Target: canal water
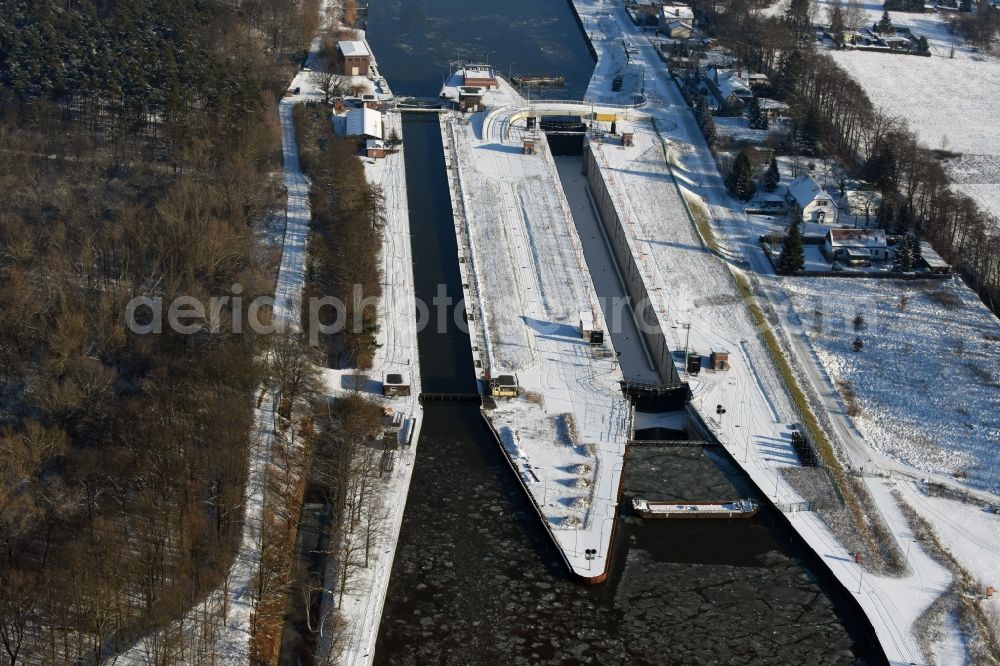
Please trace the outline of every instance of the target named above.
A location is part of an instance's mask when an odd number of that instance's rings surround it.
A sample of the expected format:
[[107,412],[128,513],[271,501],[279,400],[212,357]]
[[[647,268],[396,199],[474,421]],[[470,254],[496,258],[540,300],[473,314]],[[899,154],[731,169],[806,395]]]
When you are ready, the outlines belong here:
[[505,0],[499,3],[479,0],[369,0],[368,36],[382,71],[396,95],[437,97],[444,80],[454,68],[456,62],[484,62],[493,64],[501,75],[546,75],[566,77],[566,87],[532,91],[531,97],[541,95],[547,98],[582,97],[592,73],[594,61],[567,0]]
[[[588,587],[571,581],[556,551],[474,405],[431,403],[425,405],[425,418],[374,660],[379,664],[615,664],[732,663],[845,664],[885,662],[869,625],[852,601],[776,512],[765,508],[752,519],[733,521],[642,521],[629,513],[624,500],[608,582]],[[580,35],[564,0],[494,3],[417,0],[373,0],[368,33],[384,73],[397,91],[421,96],[434,95],[440,82],[423,75],[415,62],[446,62],[451,55],[424,42],[464,43],[516,57],[532,51],[540,33],[551,37],[552,49],[580,50]],[[456,243],[437,116],[430,114],[404,114],[406,167],[417,296],[428,302],[443,284],[452,298],[461,299]],[[625,479],[625,498],[661,484],[678,500],[726,500],[758,494],[725,452],[686,448],[675,452],[658,450],[629,461]],[[469,337],[451,324],[445,331],[426,326],[418,335],[424,390],[458,392],[476,390]],[[584,46],[578,61],[544,51],[531,73],[555,71],[573,81],[588,78],[592,63]],[[574,83],[566,92],[580,95],[584,87]]]

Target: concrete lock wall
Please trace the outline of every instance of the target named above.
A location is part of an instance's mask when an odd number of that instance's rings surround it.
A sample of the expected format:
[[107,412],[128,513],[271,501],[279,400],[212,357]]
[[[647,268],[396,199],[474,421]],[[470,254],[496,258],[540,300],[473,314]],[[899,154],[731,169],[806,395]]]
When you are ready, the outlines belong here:
[[644,339],[663,382],[669,384],[681,381],[658,316],[650,301],[647,289],[626,238],[623,225],[596,161],[590,146],[586,144],[584,155],[585,170],[598,209],[600,221],[620,269]]

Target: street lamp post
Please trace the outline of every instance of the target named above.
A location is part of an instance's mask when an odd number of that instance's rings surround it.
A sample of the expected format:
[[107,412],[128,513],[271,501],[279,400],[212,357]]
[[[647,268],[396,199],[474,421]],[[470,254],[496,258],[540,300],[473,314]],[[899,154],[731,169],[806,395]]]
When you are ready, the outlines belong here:
[[685,362],[685,372],[688,372],[689,343],[690,337],[690,331],[691,323],[685,323],[681,325],[686,329],[686,334],[684,354]]

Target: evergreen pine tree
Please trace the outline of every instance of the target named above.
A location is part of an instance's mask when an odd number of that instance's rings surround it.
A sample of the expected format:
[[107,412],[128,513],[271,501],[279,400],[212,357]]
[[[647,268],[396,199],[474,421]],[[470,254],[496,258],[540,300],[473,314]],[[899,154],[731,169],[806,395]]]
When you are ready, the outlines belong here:
[[822,127],[820,118],[817,112],[811,106],[807,112],[801,126],[801,138],[804,151],[808,154],[814,154],[818,151]]
[[769,120],[767,115],[760,107],[760,103],[758,98],[754,96],[750,104],[749,117],[749,123],[751,128],[765,130],[769,128]]
[[755,185],[753,180],[752,165],[749,158],[745,152],[740,152],[735,161],[727,179],[727,186],[734,195],[742,201],[747,201],[753,196],[755,189]]
[[763,181],[764,189],[768,191],[774,191],[780,182],[780,173],[776,160],[773,156],[769,166],[764,176]]
[[798,219],[793,223],[784,239],[782,250],[777,261],[777,267],[780,272],[786,274],[794,273],[801,269],[804,265],[804,255],[802,243],[802,238]]
[[711,113],[708,107],[706,99],[704,95],[698,97],[695,107],[695,115],[700,127],[704,128],[707,122],[706,119],[711,117]]
[[706,114],[705,123],[703,127],[703,130],[707,144],[712,147],[716,144],[717,138],[715,123],[710,112]]
[[912,252],[912,246],[910,241],[911,235],[907,234],[896,246],[895,255],[893,265],[893,270],[899,272],[907,272],[912,270],[914,265],[914,258]]
[[878,23],[878,32],[885,34],[889,34],[893,32],[893,28],[891,18],[888,13],[888,11],[884,11],[882,16]]
[[918,267],[921,263],[923,258],[922,255],[922,250],[919,239],[915,234],[910,234],[909,237],[911,240],[911,254],[913,261],[914,268]]
[[810,25],[810,20],[809,16],[810,4],[809,0],[791,0],[788,8],[786,11],[786,20],[797,30],[807,30]]

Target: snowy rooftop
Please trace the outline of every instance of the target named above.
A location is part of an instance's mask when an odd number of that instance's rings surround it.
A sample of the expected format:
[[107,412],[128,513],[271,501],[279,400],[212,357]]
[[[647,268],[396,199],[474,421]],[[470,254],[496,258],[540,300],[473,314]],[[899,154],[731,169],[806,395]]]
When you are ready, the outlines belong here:
[[[481,93],[484,105],[491,107],[498,107],[523,104],[524,100],[510,84],[501,77],[496,77],[491,70],[487,73],[472,69],[476,66],[469,66],[469,74],[466,73],[466,69],[459,69],[452,73],[441,88],[440,97],[457,102],[470,87],[480,87],[485,78],[495,78],[497,88],[483,88]],[[466,86],[467,77],[474,82],[478,83],[474,86]]]
[[383,138],[383,119],[380,111],[365,107],[353,109],[347,113],[346,124],[346,136],[362,136],[375,139],[379,139]]
[[785,111],[790,108],[788,104],[769,98],[758,98],[759,107],[764,110],[779,111]]
[[835,248],[885,248],[887,244],[885,231],[880,229],[830,229],[827,234],[831,246]]
[[796,204],[803,208],[814,201],[820,199],[833,200],[812,176],[807,174],[803,174],[791,182],[788,186],[788,194],[794,200]]
[[364,41],[338,41],[338,48],[344,57],[355,57],[370,56],[371,53],[367,45]]
[[666,19],[689,19],[688,24],[694,17],[693,9],[685,5],[664,5],[661,9],[661,15]]

